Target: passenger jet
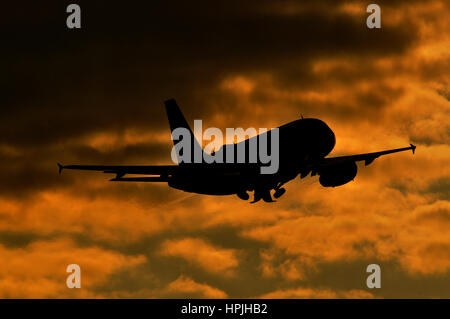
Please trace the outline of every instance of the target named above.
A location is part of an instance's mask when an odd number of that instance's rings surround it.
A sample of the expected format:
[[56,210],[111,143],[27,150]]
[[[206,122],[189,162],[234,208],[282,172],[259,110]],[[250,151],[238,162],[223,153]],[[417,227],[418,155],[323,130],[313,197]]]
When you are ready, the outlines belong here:
[[[412,144],[408,147],[392,149],[383,151],[354,155],[334,157],[325,157],[333,150],[336,141],[334,132],[322,120],[304,117],[278,127],[279,145],[279,167],[275,174],[262,174],[260,169],[263,164],[259,162],[253,163],[192,163],[180,162],[176,165],[115,166],[107,165],[62,165],[58,163],[59,173],[64,169],[87,170],[100,171],[116,175],[109,181],[134,182],[164,182],[173,188],[193,193],[212,195],[237,195],[242,201],[250,198],[249,192],[253,192],[253,203],[262,200],[266,202],[273,202],[272,193],[274,198],[280,198],[286,191],[284,185],[298,176],[302,179],[309,175],[313,176],[318,175],[320,184],[325,187],[334,187],[343,185],[353,180],[358,172],[356,162],[363,161],[366,166],[370,164],[377,158],[384,155],[409,150],[414,154],[416,146]],[[172,133],[177,127],[187,129],[191,134],[193,147],[203,151],[175,100],[171,99],[165,102],[165,106]],[[249,151],[253,139],[257,139],[263,134],[271,134],[268,131],[234,144],[225,144],[218,151],[226,152],[227,148],[231,147],[237,150],[240,143],[244,143],[245,150]]]

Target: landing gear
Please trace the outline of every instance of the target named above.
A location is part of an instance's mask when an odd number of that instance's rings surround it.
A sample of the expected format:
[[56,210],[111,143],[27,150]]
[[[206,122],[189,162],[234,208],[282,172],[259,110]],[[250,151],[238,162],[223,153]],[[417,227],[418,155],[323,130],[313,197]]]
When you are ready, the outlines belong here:
[[286,192],[286,189],[284,188],[279,188],[278,190],[277,188],[274,194],[274,197],[278,199],[279,198]]
[[254,194],[254,198],[253,201],[249,202],[251,203],[255,203],[261,200],[262,196],[261,196],[260,192],[259,192],[255,190]]
[[254,193],[254,200],[250,203],[255,203],[262,199],[266,202],[274,202],[274,201],[271,196],[270,191],[270,189],[256,189]]
[[248,200],[250,196],[249,195],[246,191],[241,191],[237,193],[237,195],[240,199],[244,200]]
[[[254,190],[254,197],[252,202],[251,200],[251,203],[255,203],[261,200],[261,199],[266,202],[275,202],[272,197],[271,194],[271,189],[275,190],[274,194],[273,195],[276,199],[280,198],[286,191],[286,189],[281,187],[285,184],[285,180],[274,185],[272,184],[262,184],[257,186]],[[248,195],[246,191],[242,191],[237,194],[241,199],[248,199]]]
[[270,192],[270,190],[266,190],[266,192],[265,190],[262,197],[264,201],[265,202],[275,202],[272,198]]

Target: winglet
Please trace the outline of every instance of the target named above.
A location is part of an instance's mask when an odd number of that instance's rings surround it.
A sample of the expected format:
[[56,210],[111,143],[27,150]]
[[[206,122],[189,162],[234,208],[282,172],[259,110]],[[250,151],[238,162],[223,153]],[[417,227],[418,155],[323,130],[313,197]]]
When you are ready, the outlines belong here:
[[59,163],[57,163],[59,169],[59,173],[60,175],[64,167],[62,167],[64,166]]
[[413,154],[415,154],[416,146],[412,144],[410,144],[412,151]]

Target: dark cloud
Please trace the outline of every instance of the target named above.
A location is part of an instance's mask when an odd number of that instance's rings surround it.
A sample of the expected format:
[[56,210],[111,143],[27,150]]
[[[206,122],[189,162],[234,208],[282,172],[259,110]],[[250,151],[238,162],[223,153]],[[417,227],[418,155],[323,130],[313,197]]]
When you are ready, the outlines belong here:
[[[140,143],[121,147],[117,146],[106,150],[102,150],[76,142],[70,144],[46,145],[30,146],[20,150],[18,154],[4,154],[0,159],[0,166],[7,168],[0,171],[0,194],[9,196],[28,195],[35,192],[58,188],[67,188],[78,184],[81,186],[83,180],[96,178],[101,179],[112,178],[113,175],[92,172],[79,176],[72,171],[64,171],[63,175],[59,175],[56,163],[72,164],[83,163],[102,163],[106,165],[135,165],[153,163],[161,160],[171,164],[170,154],[171,144],[164,145],[156,143]],[[84,187],[80,192],[88,194],[96,193],[95,190]]]
[[[229,3],[199,1],[187,4],[175,2],[153,2],[149,4],[119,5],[97,2],[80,2],[83,12],[83,29],[69,31],[64,24],[64,5],[47,3],[48,13],[38,19],[29,19],[21,13],[11,25],[7,37],[8,49],[2,53],[9,64],[1,82],[5,82],[6,104],[0,115],[4,123],[7,118],[9,123],[0,128],[1,143],[46,144],[93,131],[130,127],[165,128],[162,100],[174,96],[179,98],[188,113],[205,117],[212,113],[210,98],[202,94],[213,92],[219,80],[230,74],[252,72],[272,72],[279,80],[281,86],[301,86],[314,81],[309,70],[309,63],[318,57],[385,56],[401,53],[411,45],[416,35],[415,27],[405,22],[396,26],[370,32],[364,25],[365,17],[355,17],[332,10],[337,4],[330,3],[319,6],[306,6],[306,10],[290,17],[261,10],[271,2]],[[35,14],[42,12],[41,7]]]
[[450,198],[450,179],[446,177],[443,177],[436,180],[432,181],[426,190],[426,192],[436,195],[441,199],[444,200]]

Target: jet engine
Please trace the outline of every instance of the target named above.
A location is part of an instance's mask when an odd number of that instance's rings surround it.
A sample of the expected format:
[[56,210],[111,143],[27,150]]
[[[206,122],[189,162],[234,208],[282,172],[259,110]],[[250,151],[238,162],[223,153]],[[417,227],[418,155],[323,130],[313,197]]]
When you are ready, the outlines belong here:
[[320,175],[319,181],[322,186],[327,187],[334,187],[343,185],[353,180],[357,173],[357,166],[355,162],[351,162],[347,163],[338,164],[334,165],[321,170]]

